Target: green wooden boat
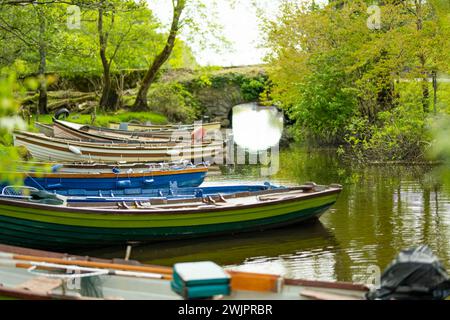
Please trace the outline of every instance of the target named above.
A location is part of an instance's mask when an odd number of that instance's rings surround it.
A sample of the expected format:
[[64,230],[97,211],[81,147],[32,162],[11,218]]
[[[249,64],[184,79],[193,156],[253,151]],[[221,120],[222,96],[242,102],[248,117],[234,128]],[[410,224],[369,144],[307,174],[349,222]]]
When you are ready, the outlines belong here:
[[340,185],[322,186],[311,184],[306,185],[278,190],[268,190],[253,192],[246,192],[185,200],[154,200],[145,203],[139,202],[132,203],[102,204],[96,207],[80,207],[76,204],[52,205],[0,198],[0,243],[36,248],[79,248],[118,245],[134,242],[146,242],[218,235],[268,229],[292,224],[319,217],[334,204],[341,190]]

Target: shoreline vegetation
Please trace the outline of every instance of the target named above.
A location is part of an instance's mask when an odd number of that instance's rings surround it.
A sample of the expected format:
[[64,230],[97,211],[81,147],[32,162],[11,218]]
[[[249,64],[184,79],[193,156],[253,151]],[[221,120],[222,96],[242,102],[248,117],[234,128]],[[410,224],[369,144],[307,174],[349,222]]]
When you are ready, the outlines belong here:
[[[167,70],[161,74],[160,80],[156,84],[153,92],[168,99],[156,100],[149,99],[151,110],[140,112],[130,111],[131,105],[125,106],[115,111],[105,112],[98,108],[99,97],[98,92],[101,88],[101,84],[93,91],[74,91],[79,89],[62,76],[59,81],[64,85],[55,83],[54,90],[48,90],[50,105],[56,105],[55,111],[61,108],[67,108],[71,112],[67,120],[73,122],[107,127],[110,122],[131,122],[160,124],[189,122],[199,120],[209,121],[224,120],[225,126],[229,125],[230,114],[224,114],[222,119],[213,119],[206,117],[202,119],[200,115],[209,113],[205,110],[213,105],[206,105],[211,98],[207,96],[214,91],[214,99],[229,95],[235,95],[226,102],[227,106],[221,108],[229,112],[234,105],[247,102],[259,102],[262,106],[273,101],[265,100],[270,93],[271,84],[267,70],[270,66],[258,65],[259,66],[219,67],[211,68],[183,69]],[[372,157],[356,153],[352,145],[340,142],[336,143],[325,142],[308,135],[305,130],[301,132],[306,134],[299,137],[297,123],[287,114],[284,133],[282,138],[284,147],[292,144],[315,148],[328,147],[334,149],[343,161],[356,161],[361,164],[372,165],[407,165],[411,164],[436,165],[444,163],[442,160],[430,158],[425,151],[416,156],[400,159],[386,157],[384,154]],[[29,91],[21,91],[21,106],[17,112],[28,124],[30,130],[34,130],[35,111],[37,107],[36,94]],[[180,112],[175,105],[171,105],[172,113],[168,115],[163,109],[166,102],[171,100],[170,94],[174,95],[175,104],[187,106],[190,110],[187,114]],[[53,113],[39,115],[38,121],[47,124],[52,122]],[[133,89],[128,89],[122,98],[125,101],[132,101]],[[31,78],[27,76],[18,80],[20,84],[24,84]],[[84,79],[81,83],[95,83],[90,79]],[[164,90],[168,87],[174,88],[169,94]],[[78,96],[84,101],[79,104]],[[48,76],[56,78],[54,74]]]
[[[139,76],[144,70],[123,71],[128,74],[118,97],[119,103],[116,109],[105,110],[99,107],[100,94],[102,87],[101,80],[98,75],[82,75],[84,74],[61,75],[53,73],[46,75],[52,82],[48,89],[48,106],[49,114],[39,115],[40,122],[49,123],[52,113],[61,108],[66,108],[73,114],[70,119],[75,120],[79,117],[82,123],[88,123],[89,118],[95,118],[94,124],[106,126],[108,121],[131,121],[150,122],[156,124],[162,124],[170,122],[191,122],[195,120],[220,121],[226,128],[230,123],[230,111],[234,105],[250,102],[261,101],[260,97],[268,85],[268,78],[264,66],[242,66],[238,67],[212,67],[191,69],[183,68],[162,70],[158,80],[149,91],[148,102],[149,106],[146,111],[136,112],[132,110],[132,103],[136,96]],[[24,119],[36,117],[39,95],[31,90],[22,94],[20,113]],[[34,78],[29,75],[23,75],[20,80],[23,84]],[[122,73],[118,73],[113,75],[119,77]]]
[[323,6],[313,2],[282,2],[279,19],[265,19],[266,46],[270,48],[268,75],[273,83],[272,98],[280,103],[294,122],[294,131],[297,136],[320,145],[337,145],[339,155],[353,158],[359,161],[422,161],[430,156],[434,137],[432,130],[436,119],[448,117],[450,98],[450,85],[447,80],[450,69],[450,24],[449,20],[450,8],[448,1],[387,1],[375,6],[371,1],[330,1]]
[[[331,1],[327,4],[282,2],[276,19],[260,16],[262,31],[261,44],[270,50],[263,65],[235,67],[199,67],[194,52],[187,42],[179,38],[181,29],[209,38],[226,50],[228,42],[220,36],[222,29],[211,20],[201,24],[191,12],[202,1],[182,0],[173,2],[173,19],[169,30],[162,32],[161,23],[145,4],[132,1],[94,1],[90,6],[81,5],[81,24],[74,29],[67,24],[67,2],[42,3],[37,10],[27,2],[21,7],[0,3],[0,34],[5,45],[0,49],[0,66],[3,79],[15,73],[18,77],[1,92],[7,104],[14,104],[2,117],[20,116],[30,127],[35,119],[49,124],[52,114],[59,108],[69,108],[71,121],[106,126],[109,121],[136,121],[157,123],[187,123],[195,120],[220,121],[223,127],[229,127],[233,105],[257,101],[263,106],[274,105],[284,110],[286,121],[284,141],[299,143],[311,147],[333,146],[340,158],[361,163],[426,163],[445,159],[446,153],[435,148],[443,145],[441,132],[446,130],[450,100],[450,40],[449,6],[443,1],[387,2],[379,6],[381,19],[377,25],[368,25],[371,16],[369,1]],[[2,131],[2,144],[8,146],[10,141],[9,129]],[[187,19],[188,25],[180,24],[180,15]]]

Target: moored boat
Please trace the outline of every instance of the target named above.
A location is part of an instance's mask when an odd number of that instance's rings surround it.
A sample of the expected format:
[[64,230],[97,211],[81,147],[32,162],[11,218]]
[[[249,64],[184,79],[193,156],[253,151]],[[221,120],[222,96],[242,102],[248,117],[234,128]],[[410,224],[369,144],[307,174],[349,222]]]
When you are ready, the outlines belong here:
[[[225,288],[226,294],[214,294],[210,291],[204,294],[205,298],[227,300],[293,299],[298,300],[362,300],[370,289],[362,284],[295,279],[288,279],[278,275],[244,272],[222,269],[213,263],[203,262],[184,264],[176,264],[174,268],[142,264],[136,261],[126,261],[118,259],[110,260],[86,257],[0,245],[0,297],[11,299],[69,299],[82,300],[86,299],[177,300],[188,298],[185,294],[179,294],[172,289],[173,283],[179,280],[179,273],[188,267],[193,271],[181,276],[184,283],[196,273],[202,272],[202,281],[207,283],[218,280],[211,278],[211,271],[223,276],[224,281],[218,288]],[[202,295],[201,290],[196,290],[196,295]],[[91,290],[87,290],[88,285]]]
[[129,205],[133,206],[137,202],[139,203],[152,201],[160,203],[169,199],[186,200],[211,196],[217,196],[250,192],[271,192],[274,190],[281,190],[287,188],[282,186],[277,186],[267,183],[263,184],[253,184],[225,185],[201,187],[179,187],[174,184],[167,188],[147,189],[140,190],[134,189],[125,189],[114,192],[111,190],[98,189],[100,190],[73,189],[45,190],[27,186],[5,186],[1,189],[0,198],[22,200],[40,203],[47,203],[47,200],[54,201],[58,203],[66,202],[70,205],[76,203],[78,207],[82,202],[86,206],[104,205],[106,203]]
[[43,161],[54,161],[77,162],[87,161],[114,162],[168,162],[184,160],[199,162],[209,161],[224,154],[223,141],[215,141],[208,143],[191,144],[190,141],[177,143],[159,144],[154,145],[145,143],[117,143],[112,141],[96,142],[81,141],[48,137],[42,134],[18,131],[13,134],[15,146],[22,146],[26,148],[34,158]]
[[[43,173],[51,171],[51,172],[70,173],[77,173],[92,174],[118,172],[149,172],[153,170],[158,170],[163,171],[184,169],[197,167],[188,161],[166,162],[131,162],[121,161],[108,163],[102,162],[51,162],[29,161],[16,161],[16,169],[23,172],[30,171]],[[206,161],[205,163],[197,165],[200,166],[210,166]]]
[[53,126],[51,125],[41,123],[37,122],[35,122],[35,128],[41,133],[45,135],[50,137],[54,137],[54,133]]
[[131,207],[120,203],[91,208],[70,207],[62,205],[50,205],[20,200],[0,199],[0,242],[31,247],[48,248],[55,247],[96,247],[134,242],[145,242],[209,236],[268,229],[292,224],[319,217],[334,204],[341,190],[341,186],[335,185],[327,186],[308,185],[277,190],[234,193],[227,195],[210,196],[193,199],[189,201],[176,199],[156,202],[136,203]]
[[[194,130],[197,125],[195,124],[182,124],[160,125],[151,125],[131,123],[118,123],[112,122],[109,124],[109,128],[112,129],[124,131],[138,131],[145,132],[152,131],[175,130]],[[220,122],[215,122],[203,123],[202,121],[201,126],[206,130],[220,130],[221,126]]]
[[167,143],[171,141],[172,131],[164,133],[159,133],[142,135],[138,135],[125,131],[121,132],[115,130],[74,123],[53,119],[53,126],[54,136],[60,138],[93,141],[106,141],[126,142],[139,141],[153,143],[151,144]]
[[[98,194],[99,190],[107,190],[114,194],[122,193],[143,194],[147,189],[168,188],[173,185],[180,187],[197,187],[203,182],[209,169],[205,166],[192,166],[189,168],[171,169],[163,170],[155,169],[142,172],[135,172],[130,169],[122,172],[118,169],[114,169],[109,172],[74,173],[56,172],[47,173],[33,172],[16,172],[23,178],[25,186],[33,187],[38,189],[51,191],[57,193],[77,195],[83,195],[90,191]],[[0,187],[5,187],[5,185],[0,182]],[[0,171],[0,177],[4,172]]]
[[[426,245],[401,251],[382,273],[379,285],[370,285],[333,281],[323,281],[300,279],[290,279],[274,274],[254,273],[225,269],[210,261],[176,263],[171,267],[143,264],[137,261],[116,259],[109,260],[15,247],[0,244],[0,299],[70,299],[81,300],[100,299],[163,300],[200,299],[223,300],[388,300],[447,300],[450,295],[450,286],[449,277],[443,265]],[[127,249],[126,259],[131,252]],[[268,308],[263,306],[263,314]],[[242,310],[239,314],[246,315]]]
[[53,119],[53,125],[54,135],[61,138],[103,141],[115,141],[130,142],[135,141],[155,143],[167,143],[173,141],[177,141],[181,139],[189,139],[194,130],[203,129],[205,137],[213,129],[206,129],[201,126],[191,129],[185,129],[153,131],[145,132],[128,131],[97,127],[90,125],[85,125]]

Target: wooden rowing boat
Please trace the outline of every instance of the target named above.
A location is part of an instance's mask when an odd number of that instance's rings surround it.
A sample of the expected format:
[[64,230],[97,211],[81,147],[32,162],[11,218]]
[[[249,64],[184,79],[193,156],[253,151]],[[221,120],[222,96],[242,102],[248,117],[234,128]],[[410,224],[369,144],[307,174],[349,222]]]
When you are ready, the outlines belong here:
[[[184,298],[171,289],[174,272],[174,268],[142,264],[137,261],[127,261],[120,259],[108,260],[29,249],[4,245],[0,245],[0,297],[7,299],[69,299],[82,300],[86,299],[179,300]],[[209,299],[232,300],[271,300],[276,299],[295,300],[362,300],[369,289],[365,285],[340,282],[332,282],[296,279],[287,279],[277,275],[223,270],[229,277],[230,294],[215,296]],[[90,285],[93,290],[87,291],[86,284]]]
[[56,161],[77,162],[88,161],[113,162],[115,163],[124,161],[129,162],[168,162],[186,160],[198,163],[214,160],[223,155],[223,141],[216,141],[209,143],[191,144],[190,138],[187,142],[161,144],[133,143],[97,142],[80,141],[48,137],[42,134],[19,131],[15,131],[13,135],[15,146],[22,146],[26,148],[34,158],[43,161]]
[[178,203],[191,201],[198,202],[201,198],[210,196],[215,198],[232,194],[246,193],[251,192],[265,192],[270,193],[276,190],[283,190],[287,187],[277,186],[267,184],[255,184],[225,185],[202,187],[179,187],[174,184],[167,188],[149,189],[142,189],[138,188],[117,190],[99,189],[70,189],[45,189],[40,186],[39,188],[31,186],[4,186],[0,194],[0,198],[16,200],[21,200],[39,203],[56,203],[60,204],[65,203],[69,205],[78,207],[83,206],[88,207],[103,206],[108,203],[133,206],[137,203],[143,206],[148,206],[170,200],[179,200]]
[[[114,163],[90,162],[51,162],[29,161],[16,161],[16,167],[18,171],[31,171],[43,173],[45,172],[74,173],[92,174],[118,172],[140,172],[163,171],[185,169],[197,167],[188,161],[166,162],[157,163],[153,162],[129,162],[121,161]],[[208,166],[206,162],[199,166]]]
[[84,208],[51,205],[6,199],[0,199],[0,242],[31,247],[49,248],[56,247],[97,247],[134,242],[144,242],[210,236],[267,229],[288,225],[319,217],[334,204],[341,190],[340,185],[324,186],[309,185],[309,187],[287,188],[276,190],[235,193],[213,197],[209,196],[191,200],[169,200],[146,204],[137,203],[131,207],[125,204],[116,204],[104,207]]
[[[181,124],[159,125],[150,125],[130,123],[117,123],[113,122],[109,124],[109,128],[112,129],[126,131],[136,131],[147,132],[152,131],[175,130],[190,130],[190,131],[194,130],[197,125],[195,124]],[[220,122],[216,122],[204,123],[202,121],[201,126],[206,130],[220,130],[221,126]]]
[[[94,192],[98,195],[99,190],[107,190],[111,193],[118,194],[145,194],[147,190],[152,190],[160,188],[168,188],[174,185],[178,187],[197,187],[203,182],[209,169],[205,166],[193,166],[188,168],[162,170],[156,169],[143,172],[134,172],[133,170],[121,171],[117,169],[110,172],[86,173],[44,172],[16,172],[16,175],[22,177],[25,186],[33,187],[42,190],[46,190],[57,193],[77,195],[85,195],[90,191]],[[8,185],[0,181],[0,188]],[[6,172],[0,171],[0,177]]]
[[[115,141],[130,142],[134,141],[149,142],[154,144],[159,143],[167,143],[173,141],[177,141],[185,137],[190,138],[193,130],[188,129],[168,130],[144,132],[137,132],[111,129],[79,124],[53,119],[53,125],[54,135],[61,138],[74,139],[104,141]],[[206,134],[211,131],[200,126],[193,129],[204,129]]]
[[54,137],[54,133],[53,126],[51,125],[41,123],[37,122],[35,122],[35,128],[41,133],[45,135],[50,137]]
[[153,144],[166,143],[172,141],[171,137],[174,133],[171,131],[162,133],[158,132],[154,134],[139,135],[126,131],[120,132],[119,130],[105,129],[92,126],[79,124],[53,119],[53,126],[54,136],[61,138],[91,141],[108,141],[127,142],[138,141],[149,142]]

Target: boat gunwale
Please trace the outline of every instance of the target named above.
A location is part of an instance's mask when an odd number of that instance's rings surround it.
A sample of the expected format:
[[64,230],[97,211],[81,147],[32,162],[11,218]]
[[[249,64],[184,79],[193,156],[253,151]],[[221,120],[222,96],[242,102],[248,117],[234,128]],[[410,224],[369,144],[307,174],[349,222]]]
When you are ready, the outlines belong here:
[[[164,132],[164,130],[171,130],[175,129],[177,130],[184,127],[193,128],[195,128],[195,123],[191,124],[178,124],[156,125],[151,125],[139,124],[127,122],[128,126],[131,126],[147,128],[149,129],[139,130],[129,130],[119,129],[108,127],[107,129],[120,131],[127,132],[150,133],[154,131],[155,132]],[[215,127],[219,126],[220,129],[221,125],[221,122],[217,121],[212,121],[214,122],[209,122],[203,123],[203,121],[201,127]],[[121,123],[115,122],[111,122],[108,124],[112,124],[116,126],[120,126]]]
[[[236,210],[242,210],[253,209],[263,207],[270,205],[276,205],[312,199],[337,194],[341,193],[342,188],[330,188],[330,189],[319,191],[312,193],[304,193],[304,194],[287,198],[266,200],[261,203],[257,203],[236,205],[211,207],[212,206],[183,209],[160,209],[162,208],[148,210],[144,209],[126,209],[110,208],[106,209],[102,208],[94,208],[74,207],[58,206],[39,203],[24,202],[24,201],[0,198],[0,205],[15,206],[26,208],[41,209],[49,211],[55,211],[55,207],[58,212],[66,212],[82,214],[94,214],[116,216],[130,216],[137,215],[141,216],[188,214],[199,214],[204,215],[213,212],[224,212]],[[247,197],[253,196],[251,192]]]
[[[204,173],[208,172],[208,167],[198,167],[198,168],[158,170],[153,171],[141,172],[134,172],[130,173],[124,172],[116,173],[112,172],[84,173],[73,172],[75,173],[67,172],[56,173],[36,172],[17,172],[20,174],[26,176],[42,178],[46,178],[81,179],[123,178],[135,178],[146,177],[159,176],[176,175],[187,174]],[[0,174],[6,172],[0,171]]]
[[[53,125],[67,134],[83,139],[90,139],[94,140],[97,139],[103,142],[108,142],[110,141],[120,143],[146,143],[161,144],[176,143],[177,139],[172,138],[175,133],[175,137],[179,137],[179,134],[186,133],[185,135],[180,135],[190,139],[192,133],[185,129],[170,130],[164,131],[150,132],[146,134],[137,132],[135,135],[132,131],[121,131],[117,132],[117,130],[113,129],[97,127],[89,125],[82,125],[54,119]],[[78,129],[71,126],[68,124],[80,125]],[[113,136],[114,134],[119,135],[118,137]],[[87,131],[83,130],[85,127]],[[162,140],[155,140],[160,139]]]
[[[5,296],[12,299],[36,300],[52,300],[54,299],[50,293],[41,293],[35,292],[25,289],[14,288],[5,286],[4,285],[0,283],[0,297]],[[67,299],[73,298],[71,297],[67,297]]]
[[[180,128],[163,130],[145,131],[131,131],[94,126],[94,125],[73,123],[68,121],[63,121],[55,119],[54,118],[53,122],[63,128],[67,129],[72,133],[86,134],[89,135],[96,136],[103,139],[109,139],[111,136],[111,140],[124,140],[126,141],[131,140],[127,138],[123,139],[115,138],[114,136],[106,135],[101,134],[106,133],[115,134],[127,137],[127,136],[134,140],[139,140],[139,138],[153,138],[168,139],[168,142],[171,142],[169,134],[171,135],[174,133],[185,131],[191,131],[195,129],[195,127],[189,128]],[[71,125],[76,125],[80,127],[78,128],[72,127]],[[218,130],[216,129],[205,129],[208,131]],[[93,132],[85,131],[87,130],[95,131]],[[220,124],[218,122],[215,126]],[[199,128],[204,126],[202,124]],[[204,127],[208,127],[207,125]]]
[[[136,260],[111,259],[97,258],[86,256],[82,256],[22,247],[2,244],[0,244],[0,252],[4,252],[13,255],[18,255],[31,258],[33,257],[39,260],[43,258],[66,260],[68,263],[73,261],[74,266],[81,262],[107,264],[109,268],[120,270],[126,270],[130,267],[145,268],[162,268],[161,273],[170,274],[174,271],[172,267],[161,266],[144,263]],[[371,289],[365,284],[337,281],[330,281],[303,279],[286,278],[278,274],[268,274],[224,269],[232,278],[237,277],[246,277],[263,279],[264,278],[272,278],[276,281],[281,279],[281,290],[277,289],[274,293],[282,293],[283,288],[289,287],[302,288],[311,288],[354,291],[359,292],[367,292]],[[83,299],[83,297],[54,295],[50,293],[45,294],[32,292],[22,289],[8,287],[0,285],[0,294],[6,294],[13,298],[48,299],[65,299]],[[170,281],[167,279],[161,279],[161,281]],[[271,290],[265,290],[269,295]],[[249,291],[259,291],[257,289]],[[241,291],[239,288],[235,291]]]
[[285,279],[284,282],[285,285],[294,286],[300,286],[313,287],[331,289],[339,289],[346,290],[361,291],[366,292],[370,290],[368,286],[364,284],[338,281],[333,282],[318,280],[296,279]]
[[[112,142],[131,143],[144,143],[165,144],[174,142],[169,135],[165,136],[158,136],[154,137],[146,136],[141,136],[141,138],[148,138],[146,139],[133,138],[130,134],[130,138],[124,137],[123,138],[100,134],[82,130],[81,128],[86,128],[89,130],[99,131],[102,132],[102,130],[98,130],[93,128],[92,126],[86,125],[81,126],[80,129],[73,128],[57,120],[54,120],[53,126],[66,133],[73,136],[83,139],[87,139],[95,141],[107,142],[112,141]],[[126,136],[126,133],[122,133],[122,135]],[[150,139],[155,138],[155,141]],[[162,140],[156,140],[157,138]]]
[[[53,127],[63,131],[73,136],[77,137],[81,139],[90,139],[105,142],[111,141],[114,142],[114,141],[121,142],[127,142],[127,140],[125,139],[113,138],[105,137],[87,132],[77,130],[54,120]],[[57,138],[59,137],[54,137]]]
[[[27,137],[15,136],[15,145],[25,145],[30,144],[41,150],[49,151],[54,150],[67,154],[74,155],[66,146],[76,145],[83,149],[81,156],[92,158],[92,156],[102,158],[109,157],[115,158],[102,161],[113,163],[117,162],[120,156],[121,160],[129,158],[137,159],[138,162],[155,160],[155,158],[159,159],[158,162],[172,160],[173,159],[169,152],[173,150],[177,150],[177,147],[150,148],[141,146],[137,147],[124,147],[101,145],[94,145],[94,146],[78,144],[71,141],[62,142],[54,141],[46,141],[42,142],[37,139],[32,137],[30,141]],[[206,146],[186,145],[182,145],[178,148],[179,154],[175,156],[178,158],[189,156],[191,160],[203,159],[206,157],[214,157],[224,153],[223,144],[211,144]],[[44,159],[42,156],[38,158]],[[114,152],[107,152],[111,150]],[[52,156],[48,155],[46,158]],[[147,153],[142,153],[144,151]]]
[[[44,136],[46,135],[20,131],[13,131],[16,139],[33,144],[37,144],[44,147],[49,146],[63,148],[55,144],[64,145],[73,145],[87,148],[102,149],[123,150],[132,151],[137,150],[160,151],[158,150],[165,151],[177,148],[187,148],[192,150],[194,148],[223,147],[223,141],[218,141],[204,142],[200,144],[196,143],[192,144],[190,138],[188,143],[176,143],[173,145],[167,145],[161,144],[161,146],[155,146],[149,143],[142,143],[141,141],[137,141],[128,143],[117,143],[105,141],[85,141],[79,140]],[[32,141],[28,139],[34,139],[43,140],[48,143],[44,143],[39,141]],[[64,148],[65,151],[68,148]]]

